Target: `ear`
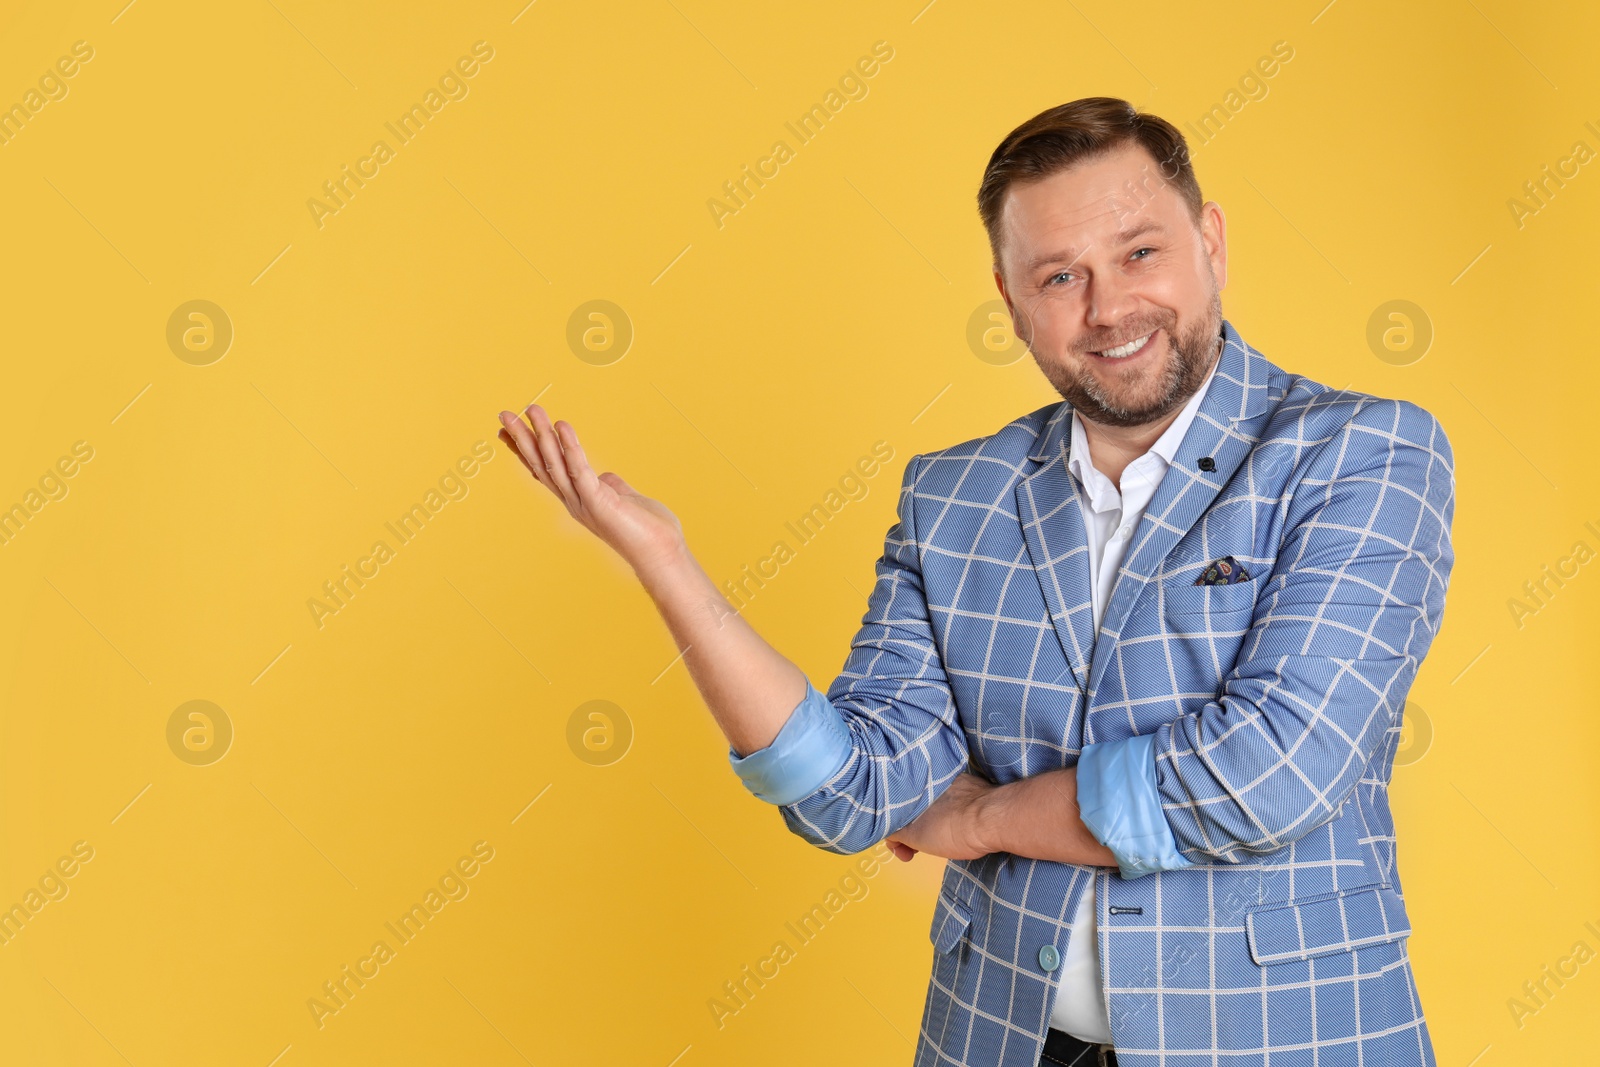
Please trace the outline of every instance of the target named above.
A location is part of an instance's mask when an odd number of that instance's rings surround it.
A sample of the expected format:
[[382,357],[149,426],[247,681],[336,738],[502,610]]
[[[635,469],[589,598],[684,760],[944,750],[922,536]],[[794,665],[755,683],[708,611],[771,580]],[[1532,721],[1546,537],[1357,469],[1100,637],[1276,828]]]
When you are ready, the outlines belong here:
[[1001,271],[996,267],[993,273],[994,280],[1004,302],[1012,322],[1013,333],[1026,345],[1031,345],[1031,338],[1023,330],[1016,307],[1008,291]]
[[1226,287],[1226,248],[1225,217],[1219,204],[1214,201],[1209,201],[1202,207],[1201,220],[1201,237],[1219,290]]

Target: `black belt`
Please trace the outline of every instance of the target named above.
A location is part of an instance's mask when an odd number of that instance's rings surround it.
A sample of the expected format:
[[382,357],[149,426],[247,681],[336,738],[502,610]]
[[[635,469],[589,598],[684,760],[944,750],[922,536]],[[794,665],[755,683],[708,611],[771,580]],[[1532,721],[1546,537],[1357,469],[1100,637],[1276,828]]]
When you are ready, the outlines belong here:
[[[1061,1030],[1049,1028],[1038,1067],[1102,1067],[1099,1051],[1101,1047],[1098,1043],[1085,1042]],[[1107,1067],[1116,1067],[1117,1062],[1114,1050],[1107,1049],[1103,1063]]]

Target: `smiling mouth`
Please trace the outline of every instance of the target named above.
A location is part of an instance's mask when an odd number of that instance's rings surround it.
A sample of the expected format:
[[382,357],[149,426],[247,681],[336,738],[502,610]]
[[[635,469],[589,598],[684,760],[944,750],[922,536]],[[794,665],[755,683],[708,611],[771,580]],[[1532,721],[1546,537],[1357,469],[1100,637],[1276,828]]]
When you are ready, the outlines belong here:
[[1148,345],[1157,330],[1134,339],[1122,345],[1097,352],[1089,353],[1101,358],[1112,359],[1124,359],[1142,352]]

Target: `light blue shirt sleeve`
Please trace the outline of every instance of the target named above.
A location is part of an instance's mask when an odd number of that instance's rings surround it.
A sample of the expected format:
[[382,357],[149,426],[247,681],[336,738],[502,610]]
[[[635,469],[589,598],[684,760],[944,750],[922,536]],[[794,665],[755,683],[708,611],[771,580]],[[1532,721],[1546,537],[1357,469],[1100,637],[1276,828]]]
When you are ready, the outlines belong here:
[[1156,735],[1152,733],[1119,740],[1089,744],[1082,749],[1077,766],[1077,785],[1080,816],[1097,839],[1115,855],[1123,879],[1130,879],[1156,871],[1176,869],[1195,865],[1178,853],[1174,837],[1163,813],[1155,780],[1154,749]]
[[758,798],[778,806],[790,804],[812,794],[838,774],[853,753],[854,747],[850,732],[842,717],[827,698],[807,679],[806,695],[793,711],[771,744],[742,758],[730,747],[729,758],[731,766],[749,791]]

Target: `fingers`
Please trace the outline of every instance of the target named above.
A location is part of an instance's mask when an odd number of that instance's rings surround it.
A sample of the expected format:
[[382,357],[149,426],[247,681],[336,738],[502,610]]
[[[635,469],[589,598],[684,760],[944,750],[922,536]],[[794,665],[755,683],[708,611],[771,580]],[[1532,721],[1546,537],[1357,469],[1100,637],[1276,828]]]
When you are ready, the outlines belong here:
[[526,411],[527,416],[535,431],[538,451],[538,456],[530,459],[542,458],[550,482],[560,494],[569,507],[576,507],[579,502],[578,495],[570,477],[561,443],[548,416],[538,404],[530,404]]
[[506,444],[524,467],[537,478],[539,473],[542,469],[542,464],[537,470],[523,455],[519,445],[512,433],[503,425],[497,436]]
[[510,444],[522,463],[539,482],[559,495],[572,509],[591,498],[601,482],[591,467],[570,423],[559,421],[552,424],[544,410],[537,404],[530,404],[526,410],[527,422],[510,412],[501,412],[502,430],[500,436]]
[[541,484],[554,490],[544,466],[533,431],[521,418],[507,410],[501,413],[502,430],[510,440],[519,458]]
[[556,421],[555,427],[565,451],[569,473],[580,496],[587,501],[599,484],[599,479],[589,464],[583,449],[572,426],[564,421]]
[[[510,412],[501,412],[502,431],[509,436],[521,461],[541,484],[566,500],[571,487],[557,480],[557,468],[565,475],[565,464],[547,417],[537,405],[529,405],[529,422]],[[537,411],[538,418],[532,416]]]

